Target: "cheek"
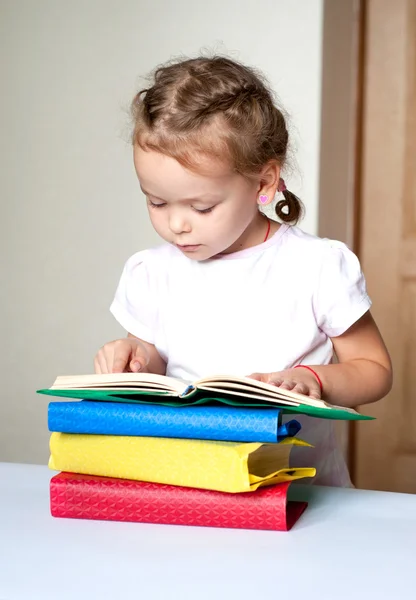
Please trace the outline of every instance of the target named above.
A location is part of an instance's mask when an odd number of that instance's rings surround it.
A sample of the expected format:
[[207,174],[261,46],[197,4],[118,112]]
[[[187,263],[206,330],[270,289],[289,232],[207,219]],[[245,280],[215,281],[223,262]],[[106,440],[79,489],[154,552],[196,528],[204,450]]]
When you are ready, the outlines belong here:
[[213,218],[206,222],[205,230],[213,244],[218,244],[221,246],[221,250],[235,242],[243,233],[253,219],[252,211],[244,210],[227,209],[219,211]]
[[156,231],[156,232],[160,234],[164,232],[166,229],[166,217],[163,216],[163,211],[161,210],[160,209],[159,214],[156,210],[148,209],[148,211],[149,217],[153,227]]
[[236,231],[240,233],[245,229],[246,229],[253,219],[258,211],[257,206],[248,201],[246,202],[241,202],[230,204],[226,209],[221,216],[221,228]]

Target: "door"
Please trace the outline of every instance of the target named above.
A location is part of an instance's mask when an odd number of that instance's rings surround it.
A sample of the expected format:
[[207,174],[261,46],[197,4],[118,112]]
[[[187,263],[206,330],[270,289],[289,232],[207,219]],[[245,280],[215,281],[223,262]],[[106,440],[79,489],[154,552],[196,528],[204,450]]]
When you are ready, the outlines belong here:
[[356,487],[416,493],[416,0],[369,0],[365,3],[363,99],[360,204],[358,251],[374,305],[372,312],[382,332],[392,357],[394,368],[394,386],[388,397],[377,403],[363,407],[362,412],[375,416],[377,421],[354,424],[353,446],[353,476]]

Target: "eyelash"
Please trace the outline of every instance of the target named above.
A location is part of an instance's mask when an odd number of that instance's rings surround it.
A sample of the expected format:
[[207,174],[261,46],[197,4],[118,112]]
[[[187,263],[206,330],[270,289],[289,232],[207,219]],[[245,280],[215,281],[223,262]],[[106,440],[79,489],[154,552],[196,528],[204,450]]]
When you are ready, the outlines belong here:
[[149,199],[148,198],[148,202],[151,207],[157,208],[161,208],[165,206],[167,205],[164,203],[160,204],[156,204],[154,203]]
[[[199,210],[193,207],[192,208],[194,211],[200,214],[209,214],[215,208],[213,207],[215,206],[200,210]],[[162,208],[167,205],[166,204],[166,203],[157,204],[153,203],[149,198],[148,201],[149,205],[153,208]]]
[[214,208],[215,207],[210,207],[205,209],[199,210],[193,207],[192,207],[194,211],[195,211],[200,214],[206,214],[211,213]]

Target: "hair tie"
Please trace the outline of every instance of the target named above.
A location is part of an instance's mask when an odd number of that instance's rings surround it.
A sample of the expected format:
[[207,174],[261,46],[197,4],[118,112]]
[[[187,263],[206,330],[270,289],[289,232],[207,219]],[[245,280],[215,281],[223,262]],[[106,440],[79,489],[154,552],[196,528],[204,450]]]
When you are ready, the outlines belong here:
[[285,183],[283,179],[284,178],[279,178],[278,188],[276,189],[280,192],[283,192],[287,190],[286,184]]

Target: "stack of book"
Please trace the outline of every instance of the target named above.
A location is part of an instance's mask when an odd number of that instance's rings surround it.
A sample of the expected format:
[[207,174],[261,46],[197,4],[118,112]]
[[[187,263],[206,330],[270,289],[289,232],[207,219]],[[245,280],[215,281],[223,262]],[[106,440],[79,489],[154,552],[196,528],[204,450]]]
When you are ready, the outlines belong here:
[[246,378],[218,377],[202,380],[192,385],[155,374],[119,374],[58,377],[53,386],[38,392],[73,399],[50,403],[48,417],[51,439],[49,468],[62,472],[51,479],[51,511],[53,516],[60,517],[258,529],[289,530],[306,508],[306,502],[288,501],[288,487],[293,480],[316,475],[314,468],[297,468],[289,463],[290,450],[295,446],[309,446],[296,436],[301,425],[294,419],[282,424],[282,413],[302,413],[320,417],[350,419],[362,417],[355,411],[333,407],[320,400],[316,400]]

